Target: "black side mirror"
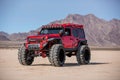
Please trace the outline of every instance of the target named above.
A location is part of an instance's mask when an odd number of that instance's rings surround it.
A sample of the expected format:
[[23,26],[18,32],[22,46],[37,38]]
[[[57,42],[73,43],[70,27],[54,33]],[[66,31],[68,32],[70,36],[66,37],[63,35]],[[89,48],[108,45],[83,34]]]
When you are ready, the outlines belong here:
[[64,32],[63,30],[60,30],[59,33],[60,36],[62,36]]
[[70,34],[67,32],[65,32],[66,37],[68,35]]

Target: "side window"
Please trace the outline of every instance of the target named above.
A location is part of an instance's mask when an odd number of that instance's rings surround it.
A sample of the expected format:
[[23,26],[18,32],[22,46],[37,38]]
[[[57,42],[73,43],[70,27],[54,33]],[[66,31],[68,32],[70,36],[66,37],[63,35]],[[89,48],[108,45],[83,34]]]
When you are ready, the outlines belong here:
[[65,28],[65,36],[70,36],[71,34],[71,29],[69,28]]
[[79,32],[79,38],[85,38],[85,35],[84,30],[79,28],[78,30]]
[[78,37],[78,30],[77,29],[73,29],[72,32],[74,37]]

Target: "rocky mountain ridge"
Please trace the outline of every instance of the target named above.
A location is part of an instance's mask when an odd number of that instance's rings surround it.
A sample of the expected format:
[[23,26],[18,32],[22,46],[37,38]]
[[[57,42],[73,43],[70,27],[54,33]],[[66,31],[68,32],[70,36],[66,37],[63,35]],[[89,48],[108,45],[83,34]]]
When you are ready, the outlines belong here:
[[[115,47],[120,46],[120,20],[116,19],[113,19],[109,21],[107,21],[103,19],[101,19],[92,14],[85,15],[75,14],[69,14],[66,18],[59,20],[54,21],[49,23],[49,24],[58,23],[71,23],[82,24],[86,27],[84,27],[86,35],[86,37],[88,41],[88,43],[92,46],[113,46]],[[31,32],[22,33],[18,33],[8,34],[4,32],[0,32],[0,36],[4,36],[8,39],[14,41],[21,41],[25,40],[25,38],[29,35],[34,35],[36,34],[36,30],[37,31],[41,28],[39,27],[38,29],[30,31]],[[3,37],[0,37],[0,40],[2,40],[1,38]]]

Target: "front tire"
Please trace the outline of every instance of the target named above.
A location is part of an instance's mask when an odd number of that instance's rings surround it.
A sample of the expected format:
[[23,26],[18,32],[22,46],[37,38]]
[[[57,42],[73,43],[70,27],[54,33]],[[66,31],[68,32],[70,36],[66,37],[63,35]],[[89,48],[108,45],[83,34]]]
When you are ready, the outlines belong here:
[[65,52],[63,47],[62,44],[56,44],[52,46],[49,53],[49,57],[48,55],[50,63],[54,66],[58,66],[59,67],[64,65],[65,59]]
[[33,51],[29,51],[25,48],[24,44],[23,46],[20,46],[22,47],[18,49],[18,59],[20,64],[25,65],[31,65],[33,63],[34,59],[34,57],[32,55],[35,53]]
[[80,46],[76,54],[76,57],[78,64],[88,64],[90,61],[91,56],[90,49],[87,45],[84,45]]

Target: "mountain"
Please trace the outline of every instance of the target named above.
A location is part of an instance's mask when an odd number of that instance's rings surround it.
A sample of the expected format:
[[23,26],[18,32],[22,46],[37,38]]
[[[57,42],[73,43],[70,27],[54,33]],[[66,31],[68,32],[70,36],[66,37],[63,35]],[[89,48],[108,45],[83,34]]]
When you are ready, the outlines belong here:
[[6,36],[2,35],[0,35],[0,41],[10,41]]
[[11,40],[7,37],[10,35],[2,31],[0,33],[0,41],[9,41]]
[[[88,40],[88,44],[90,44],[92,46],[109,47],[116,47],[120,46],[120,20],[116,19],[113,19],[109,21],[107,21],[103,19],[101,19],[92,14],[85,15],[75,14],[69,14],[66,18],[59,20],[54,21],[49,23],[49,24],[58,23],[70,23],[83,24],[84,26],[85,31],[87,40]],[[36,34],[36,30],[37,31],[41,28],[39,27],[38,29],[30,31],[31,32],[20,33],[16,33],[10,34],[4,33],[4,34],[0,32],[0,35],[3,35],[9,39],[12,40],[22,41],[26,39],[25,38],[29,35],[34,35]]]
[[85,16],[77,14],[71,14],[69,15],[65,18],[64,19],[51,22],[50,24],[57,23],[67,23],[71,22],[70,23],[82,24],[86,27],[84,27],[86,35],[86,37],[88,41],[89,44],[93,46],[99,46],[103,47],[101,46],[105,47],[108,46],[106,47],[110,46],[109,47],[115,46],[113,47],[120,46],[120,20],[116,19],[115,19],[108,21],[98,18],[92,14],[85,15]]
[[0,33],[1,37],[2,35],[6,37],[10,36],[9,35],[8,33],[1,31]]
[[[27,36],[32,35],[36,35],[36,31],[38,30],[32,30],[28,32],[19,33],[21,32],[17,33],[9,34],[5,32],[1,31],[0,34],[0,36],[3,36],[7,38],[12,41],[24,41],[25,40]],[[4,40],[2,38],[4,37],[0,37],[0,41]]]

